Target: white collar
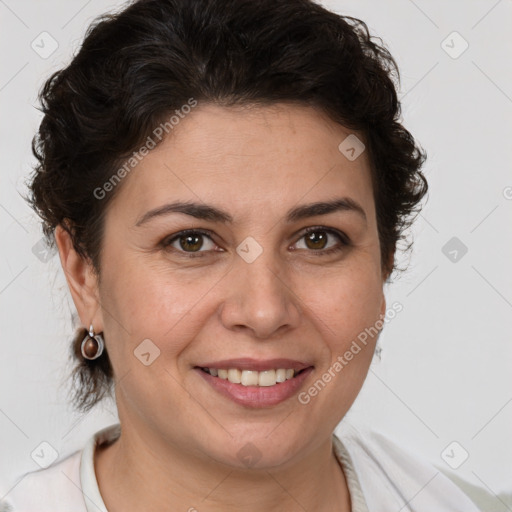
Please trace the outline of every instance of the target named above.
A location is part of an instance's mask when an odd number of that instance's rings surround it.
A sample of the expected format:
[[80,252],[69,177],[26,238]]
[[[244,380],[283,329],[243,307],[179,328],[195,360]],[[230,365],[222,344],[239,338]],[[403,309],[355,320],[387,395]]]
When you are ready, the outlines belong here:
[[108,512],[101,496],[99,489],[94,467],[94,455],[97,444],[109,443],[119,438],[121,431],[120,424],[113,424],[97,432],[89,438],[84,447],[82,453],[80,465],[80,480],[86,506],[87,512]]
[[[84,447],[82,452],[80,464],[80,480],[86,506],[87,512],[108,512],[101,496],[94,468],[94,455],[96,447],[104,443],[111,443],[120,437],[121,433],[121,428],[120,424],[113,424],[97,432],[89,438]],[[352,508],[353,512],[368,512],[367,508],[357,476],[354,470],[350,455],[339,438],[333,435],[333,442],[335,454],[342,467],[346,477],[352,503]]]

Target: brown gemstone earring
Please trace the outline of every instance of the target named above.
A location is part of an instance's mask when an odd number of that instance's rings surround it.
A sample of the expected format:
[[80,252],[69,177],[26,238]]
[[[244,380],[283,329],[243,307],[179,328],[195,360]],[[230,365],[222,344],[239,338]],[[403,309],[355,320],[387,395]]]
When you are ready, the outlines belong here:
[[93,326],[91,323],[88,335],[86,335],[81,344],[81,350],[82,356],[86,359],[90,360],[94,360],[98,358],[102,355],[104,348],[104,340],[102,335],[100,334],[95,335],[94,332]]

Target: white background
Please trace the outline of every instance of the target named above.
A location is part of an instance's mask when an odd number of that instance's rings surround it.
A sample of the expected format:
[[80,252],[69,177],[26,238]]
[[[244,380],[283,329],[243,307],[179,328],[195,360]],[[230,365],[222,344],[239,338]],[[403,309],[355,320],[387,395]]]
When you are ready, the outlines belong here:
[[[401,72],[404,123],[429,154],[425,170],[430,186],[429,200],[413,231],[415,243],[408,271],[387,288],[388,306],[398,300],[405,308],[385,328],[381,338],[382,360],[373,364],[367,381],[350,414],[350,419],[379,430],[437,464],[449,469],[439,454],[454,440],[469,453],[469,458],[456,470],[457,474],[492,493],[512,493],[512,271],[512,129],[512,1],[353,0],[324,2],[330,9],[365,20],[374,34],[382,38],[398,62]],[[40,119],[35,96],[47,76],[67,63],[93,17],[123,2],[2,0],[0,4],[0,111],[1,177],[0,200],[1,263],[0,270],[1,331],[0,388],[0,482],[10,481],[18,473],[39,468],[29,455],[43,440],[51,444],[62,457],[81,447],[87,438],[100,428],[118,421],[113,408],[109,403],[84,416],[74,413],[67,401],[72,306],[57,256],[45,264],[31,251],[41,238],[39,221],[20,196],[26,192],[24,184],[34,162],[29,145]],[[44,60],[30,46],[44,30],[60,45],[50,57]],[[453,236],[457,237],[469,251],[453,263],[441,250]],[[452,46],[451,53],[460,51],[463,41],[451,32],[457,31],[470,47],[456,59],[447,54],[441,44]],[[512,510],[504,505],[496,499],[496,510]]]

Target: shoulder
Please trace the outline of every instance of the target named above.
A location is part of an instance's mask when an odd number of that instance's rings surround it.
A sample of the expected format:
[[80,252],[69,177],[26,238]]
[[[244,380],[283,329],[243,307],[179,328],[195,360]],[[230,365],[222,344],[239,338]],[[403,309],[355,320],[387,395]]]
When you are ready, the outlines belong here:
[[82,449],[76,451],[65,458],[44,469],[24,474],[16,480],[7,488],[0,489],[0,512],[87,512],[87,506],[98,512],[106,510],[100,494],[94,468],[94,456],[95,448],[99,444],[112,442],[120,436],[121,429],[119,423],[104,428],[93,435],[89,438]]
[[394,441],[381,433],[357,427],[342,422],[334,437],[334,447],[339,457],[348,457],[358,479],[370,512],[385,510],[436,510],[436,512],[479,512],[479,508],[462,489],[441,470],[412,452],[400,446]]
[[47,468],[25,474],[18,478],[11,486],[6,495],[0,502],[0,512],[43,512],[47,511],[57,512],[61,511],[86,512],[85,506],[81,490],[80,477],[80,470],[81,450],[75,452],[59,462]]

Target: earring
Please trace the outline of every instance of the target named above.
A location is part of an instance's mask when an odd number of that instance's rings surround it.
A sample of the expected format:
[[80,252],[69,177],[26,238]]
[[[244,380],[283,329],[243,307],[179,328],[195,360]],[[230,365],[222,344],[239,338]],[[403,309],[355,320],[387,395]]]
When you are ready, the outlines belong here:
[[379,362],[381,362],[382,358],[382,347],[380,343],[377,343],[374,354],[378,359]]
[[81,344],[81,350],[82,356],[86,359],[90,360],[94,360],[98,358],[102,355],[104,348],[104,340],[102,334],[95,335],[94,332],[93,326],[91,323],[88,335],[86,335]]

